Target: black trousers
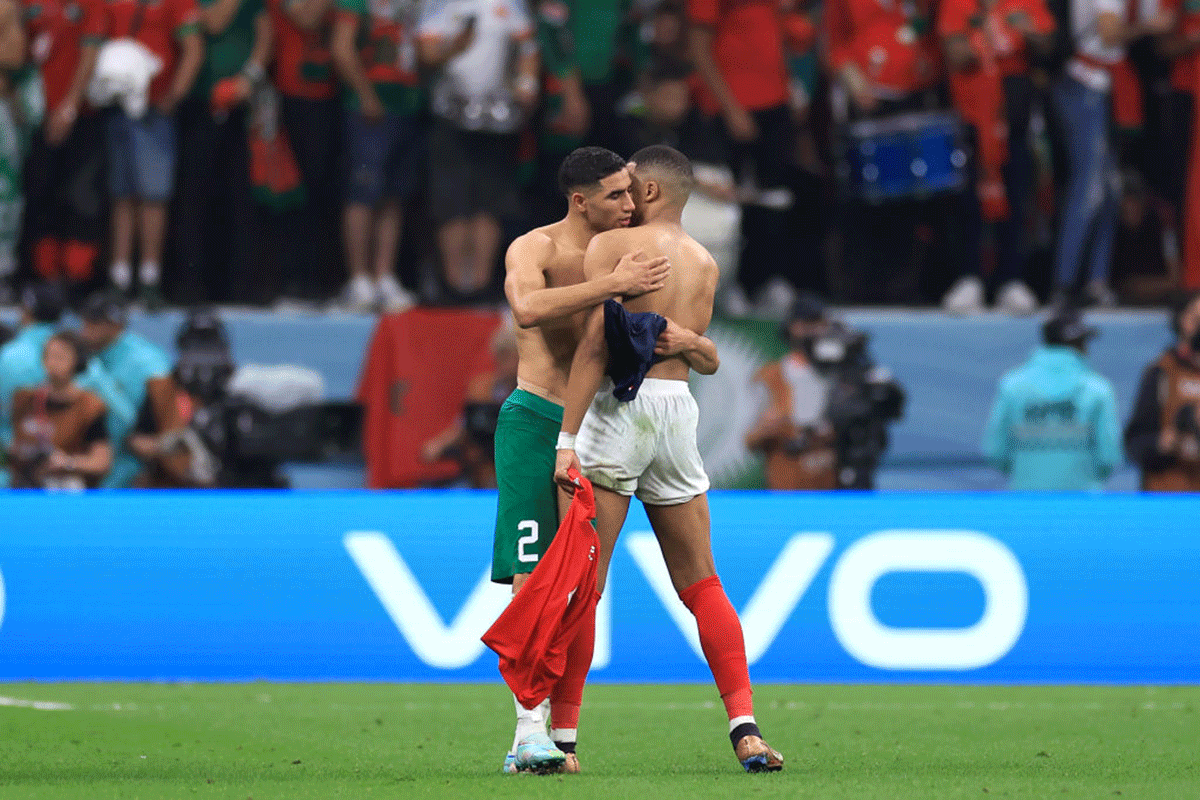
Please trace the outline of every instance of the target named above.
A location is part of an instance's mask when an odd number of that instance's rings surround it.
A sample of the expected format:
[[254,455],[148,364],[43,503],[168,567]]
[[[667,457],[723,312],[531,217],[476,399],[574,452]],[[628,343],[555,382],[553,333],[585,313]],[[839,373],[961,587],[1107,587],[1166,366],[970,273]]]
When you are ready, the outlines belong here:
[[281,273],[283,292],[289,296],[310,300],[324,299],[341,284],[344,270],[340,240],[339,158],[342,107],[339,99],[317,100],[283,96],[281,108],[282,123],[292,149],[306,192],[306,202],[301,206],[284,212],[280,221],[281,244],[278,249],[282,258]]
[[174,219],[176,260],[171,278],[176,301],[187,303],[216,302],[263,302],[269,291],[270,276],[252,256],[258,228],[250,181],[246,107],[241,107],[220,118],[215,118],[204,100],[194,98],[186,102],[179,111],[179,148]]
[[100,114],[84,114],[80,116],[63,142],[54,147],[46,143],[44,127],[35,133],[25,164],[24,189],[26,201],[24,221],[24,237],[31,247],[38,240],[47,237],[96,245],[104,239],[108,194],[105,179],[105,162],[103,122]]

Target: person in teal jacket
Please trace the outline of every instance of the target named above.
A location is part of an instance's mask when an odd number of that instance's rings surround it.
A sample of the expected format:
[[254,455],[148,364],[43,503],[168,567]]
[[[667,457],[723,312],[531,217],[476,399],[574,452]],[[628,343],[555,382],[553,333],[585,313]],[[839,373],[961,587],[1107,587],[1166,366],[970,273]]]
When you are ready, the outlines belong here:
[[[22,297],[22,324],[16,337],[0,349],[0,444],[6,452],[12,443],[11,400],[18,389],[39,385],[47,380],[42,356],[46,343],[59,328],[66,304],[63,292],[55,284],[37,284],[26,289]],[[132,428],[136,417],[136,410],[97,357],[91,357],[87,363],[86,370],[77,380],[78,385],[99,395],[107,406],[106,425],[112,441],[122,441]],[[7,487],[9,476],[7,470],[0,470],[0,487]]]
[[[127,309],[123,297],[111,292],[95,294],[88,301],[83,312],[83,337],[102,365],[113,378],[126,403],[134,410],[130,424],[150,393],[173,393],[172,364],[166,352],[143,337],[127,329]],[[124,434],[120,438],[112,437],[116,449],[112,469],[103,484],[104,488],[128,488],[142,468],[142,464],[130,450]]]
[[989,462],[1008,476],[1010,489],[1051,491],[1099,490],[1122,458],[1121,431],[1112,384],[1089,366],[1085,358],[1088,341],[1099,332],[1085,324],[1077,309],[1065,309],[1043,325],[1043,343],[1027,362],[1003,376],[984,434],[983,451]]

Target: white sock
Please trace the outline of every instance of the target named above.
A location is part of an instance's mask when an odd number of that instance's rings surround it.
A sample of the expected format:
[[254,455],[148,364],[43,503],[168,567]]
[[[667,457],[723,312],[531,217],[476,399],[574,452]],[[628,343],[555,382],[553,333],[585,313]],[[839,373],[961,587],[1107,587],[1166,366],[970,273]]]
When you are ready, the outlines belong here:
[[110,277],[114,285],[118,288],[122,290],[128,289],[132,281],[132,269],[130,263],[125,261],[119,261],[112,264],[110,270]]
[[140,266],[140,276],[142,285],[158,285],[160,278],[160,270],[158,262],[148,261],[143,261]]
[[745,715],[732,718],[729,722],[729,732],[731,733],[740,725],[746,723],[756,723],[755,717],[752,715]]
[[570,729],[551,729],[551,738],[555,743],[564,742],[577,742],[577,729],[572,728]]
[[517,722],[511,753],[515,754],[517,746],[522,739],[537,733],[546,734],[546,720],[545,709],[548,705],[548,700],[544,701],[533,709],[527,709],[523,707],[514,695],[514,705],[516,710]]

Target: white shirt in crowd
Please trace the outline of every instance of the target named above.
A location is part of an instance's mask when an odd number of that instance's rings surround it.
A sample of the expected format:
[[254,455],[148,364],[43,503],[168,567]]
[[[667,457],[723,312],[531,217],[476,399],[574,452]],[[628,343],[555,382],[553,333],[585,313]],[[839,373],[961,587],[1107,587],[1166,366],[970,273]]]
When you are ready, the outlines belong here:
[[470,17],[475,19],[474,39],[468,49],[447,63],[434,82],[430,106],[434,113],[466,129],[508,133],[517,131],[522,121],[511,90],[514,62],[522,46],[534,46],[534,26],[524,0],[433,0],[424,4],[417,35],[452,39],[464,30]]
[[[1089,59],[1105,64],[1116,64],[1125,57],[1126,49],[1124,44],[1108,47],[1103,44],[1098,33],[1097,19],[1101,13],[1112,13],[1124,20],[1128,15],[1128,3],[1124,0],[1071,0],[1071,19],[1077,53]],[[1068,73],[1095,91],[1107,92],[1111,86],[1111,79],[1107,71],[1077,59],[1073,59],[1068,65]],[[1137,0],[1136,22],[1146,22],[1159,11],[1160,0]]]

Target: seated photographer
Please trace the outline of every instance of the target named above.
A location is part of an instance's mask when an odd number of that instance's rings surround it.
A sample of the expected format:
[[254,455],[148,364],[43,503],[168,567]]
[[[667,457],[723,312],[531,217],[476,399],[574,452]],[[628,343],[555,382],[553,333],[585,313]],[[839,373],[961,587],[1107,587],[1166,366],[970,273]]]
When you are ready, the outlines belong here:
[[16,390],[12,401],[13,441],[9,455],[13,487],[77,490],[96,487],[111,468],[113,456],[105,420],[107,409],[100,397],[80,387],[75,380],[87,369],[88,357],[83,343],[73,333],[62,331],[54,334],[47,340],[43,352],[43,363],[47,377],[45,384]]
[[493,335],[490,345],[494,368],[475,375],[468,386],[463,413],[456,421],[422,447],[422,459],[430,463],[447,458],[455,458],[461,463],[464,476],[472,488],[495,488],[494,438],[499,411],[504,401],[516,388],[518,359],[515,335],[511,325],[502,325]]
[[886,425],[902,416],[906,393],[886,369],[876,366],[869,357],[867,335],[829,318],[824,302],[805,292],[798,297],[780,331],[791,351],[777,362],[765,366],[755,378],[766,386],[771,400],[746,440],[748,448],[766,453],[766,478],[769,489],[874,489],[874,476],[888,443]]
[[1128,457],[1142,468],[1142,490],[1161,492],[1200,492],[1200,291],[1193,290],[1175,303],[1172,312],[1172,326],[1176,336],[1176,342],[1144,371],[1133,412],[1123,433]]
[[833,427],[825,416],[830,390],[830,380],[816,370],[809,359],[806,350],[811,341],[828,330],[830,323],[824,303],[814,295],[804,293],[798,297],[781,329],[781,334],[791,349],[784,357],[761,368],[753,380],[764,386],[769,396],[768,404],[746,438],[747,449],[764,454],[766,488],[779,490],[810,489],[833,489],[837,487],[837,459]]

